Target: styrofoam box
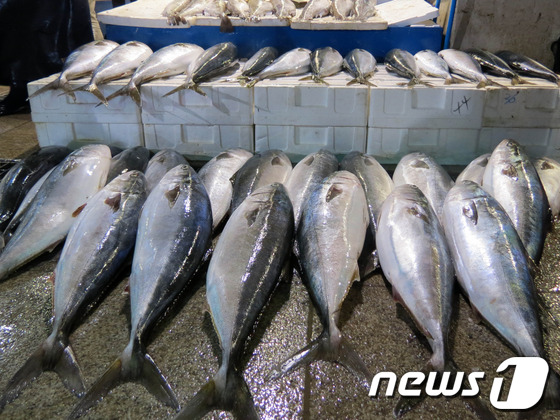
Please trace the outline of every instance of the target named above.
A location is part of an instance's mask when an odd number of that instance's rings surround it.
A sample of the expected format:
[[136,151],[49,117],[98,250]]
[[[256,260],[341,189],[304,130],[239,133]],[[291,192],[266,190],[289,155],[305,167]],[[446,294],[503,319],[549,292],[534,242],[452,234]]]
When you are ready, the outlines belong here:
[[444,85],[444,79],[422,77],[423,80],[431,84],[431,88],[420,84],[412,87],[407,87],[408,80],[388,72],[383,65],[378,65],[378,71],[370,81],[377,86],[370,89],[370,97],[368,127],[382,128],[471,128],[481,128],[485,96],[485,89],[477,89],[475,84],[471,83]]
[[560,128],[560,90],[556,84],[542,79],[522,77],[533,85],[524,84],[511,86],[509,79],[499,78],[493,79],[508,88],[498,89],[487,89],[483,115],[483,127],[541,127]]
[[271,149],[279,149],[285,151],[294,160],[315,152],[322,148],[327,149],[337,154],[344,154],[354,151],[359,151],[364,152],[366,145],[366,127],[349,127],[315,126],[255,125],[255,148],[256,152]]
[[317,83],[310,80],[303,81],[299,80],[308,75],[279,78],[275,80],[264,80],[257,83],[254,87],[254,125],[318,126],[347,127],[367,127],[368,87],[358,84],[347,86],[352,77],[343,72],[336,75],[324,78],[328,85]]
[[[108,107],[98,105],[99,101],[92,93],[80,91],[75,92],[76,101],[66,95],[60,95],[62,90],[50,90],[30,99],[33,120],[35,124],[40,146],[55,145],[65,145],[73,141],[86,139],[98,142],[115,145],[123,148],[144,145],[142,123],[140,110],[129,98],[118,97],[110,101]],[[54,75],[34,81],[28,84],[28,91],[30,95],[46,84],[54,80],[58,75]],[[103,94],[107,96],[124,86],[127,81],[123,80],[99,87]],[[70,82],[73,89],[88,83],[89,79],[81,79]]]
[[553,128],[501,127],[486,127],[481,130],[479,138],[479,146],[480,154],[492,151],[502,139],[514,139],[520,143],[531,157],[535,158],[545,156],[555,159],[560,159],[560,128]]

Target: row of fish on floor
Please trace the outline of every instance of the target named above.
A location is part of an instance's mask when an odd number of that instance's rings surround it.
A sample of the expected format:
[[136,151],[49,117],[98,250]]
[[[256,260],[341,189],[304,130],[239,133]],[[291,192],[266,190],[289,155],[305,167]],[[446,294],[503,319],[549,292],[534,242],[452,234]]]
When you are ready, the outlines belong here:
[[[452,295],[456,276],[476,315],[487,322],[521,356],[546,357],[533,276],[542,252],[551,204],[557,215],[560,195],[560,164],[546,157],[533,163],[514,140],[503,140],[490,155],[481,156],[468,165],[455,182],[432,157],[417,152],[403,157],[391,177],[373,156],[352,151],[339,162],[331,152],[321,150],[302,159],[294,168],[284,152],[273,150],[253,154],[240,148],[221,152],[196,172],[178,152],[161,150],[148,161],[149,153],[144,147],[129,148],[112,157],[106,145],[87,145],[73,152],[61,147],[48,147],[21,161],[3,177],[0,187],[4,247],[0,255],[0,279],[4,279],[36,257],[65,241],[55,272],[53,332],[10,381],[0,401],[0,409],[15,398],[43,370],[56,370],[69,390],[82,397],[70,417],[81,416],[114,387],[125,381],[141,382],[164,403],[179,409],[174,392],[145,350],[145,335],[201,267],[206,265],[206,292],[211,315],[223,351],[219,372],[183,409],[178,418],[197,418],[216,407],[233,411],[241,418],[258,418],[238,364],[247,338],[293,252],[325,330],[318,338],[272,370],[271,378],[279,378],[299,366],[318,359],[335,360],[367,382],[373,376],[338,327],[340,308],[353,282],[368,275],[380,265],[396,300],[406,307],[433,349],[426,369],[440,372],[454,366],[447,342],[451,319]],[[69,338],[89,304],[99,298],[129,253],[133,253],[130,280],[131,331],[129,345],[87,393]],[[556,373],[551,373],[543,402],[557,408],[560,385]],[[414,406],[406,397],[399,401],[394,412],[402,414]],[[484,402],[475,399],[471,404],[484,412]]]
[[[70,54],[58,78],[31,94],[31,98],[51,89],[60,89],[75,99],[75,91],[91,91],[105,106],[113,98],[123,95],[129,96],[141,107],[140,86],[153,80],[183,74],[187,76],[184,83],[164,95],[170,95],[184,89],[192,89],[205,96],[198,85],[228,71],[238,62],[237,46],[230,42],[220,43],[205,50],[196,44],[179,43],[164,47],[154,53],[146,44],[136,41],[130,41],[121,45],[109,40],[87,43]],[[465,52],[452,49],[443,50],[438,53],[430,50],[422,50],[414,55],[402,49],[391,49],[385,57],[385,67],[390,71],[409,80],[409,86],[419,83],[430,86],[428,82],[421,79],[422,74],[432,77],[443,78],[448,83],[476,82],[478,87],[497,85],[495,81],[490,80],[483,71],[511,79],[512,84],[529,83],[518,75],[541,78],[560,84],[559,76],[533,59],[508,51],[503,51],[496,54],[477,49]],[[263,47],[244,63],[239,80],[245,86],[250,87],[262,80],[288,76],[302,75],[311,72],[310,80],[326,84],[324,78],[338,73],[344,69],[354,78],[348,84],[358,83],[375,86],[371,81],[376,69],[377,61],[371,53],[362,49],[354,49],[343,58],[339,52],[331,47],[320,48],[313,51],[303,48],[295,48],[279,56],[275,47]],[[126,86],[105,98],[99,87],[112,81],[130,76],[130,81]],[[91,76],[90,82],[73,90],[68,81]]]
[[162,13],[169,25],[178,25],[186,22],[190,17],[201,16],[221,17],[220,31],[225,32],[233,32],[233,26],[228,16],[237,17],[247,21],[258,22],[265,16],[275,16],[280,19],[290,20],[295,19],[299,4],[304,3],[297,19],[307,21],[328,16],[332,16],[338,20],[366,21],[376,15],[376,0],[311,0],[303,2],[299,0],[295,2],[291,0],[174,0],[166,6]]

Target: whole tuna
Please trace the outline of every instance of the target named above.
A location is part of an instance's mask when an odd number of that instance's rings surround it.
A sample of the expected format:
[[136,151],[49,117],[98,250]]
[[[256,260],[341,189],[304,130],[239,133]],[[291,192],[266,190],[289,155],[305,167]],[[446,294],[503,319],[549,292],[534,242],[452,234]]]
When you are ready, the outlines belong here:
[[178,25],[182,22],[180,14],[183,11],[188,7],[189,7],[193,0],[174,0],[168,4],[162,12],[162,16],[166,17],[168,25]]
[[297,8],[292,0],[271,0],[272,6],[273,4],[274,14],[280,19],[286,19],[291,20],[296,14]]
[[256,75],[262,71],[276,59],[278,55],[277,49],[273,47],[264,47],[260,49],[244,64],[240,78],[243,80],[247,80]]
[[246,0],[226,0],[226,7],[229,12],[231,16],[239,17],[245,20],[249,20],[251,16],[251,10]]
[[454,184],[452,180],[448,174],[433,158],[422,153],[412,153],[403,157],[399,162],[393,174],[393,180],[396,186],[406,184],[416,185],[424,194],[441,222],[443,203],[448,192]]
[[530,83],[519,77],[519,75],[513,71],[506,61],[494,54],[488,51],[480,49],[470,49],[465,51],[472,56],[481,66],[486,71],[491,74],[511,79],[511,84],[513,85],[525,83],[524,84]]
[[354,49],[347,54],[343,62],[343,66],[354,78],[346,85],[350,85],[356,83],[364,84],[370,86],[376,86],[368,81],[372,77],[376,70],[377,61],[373,55],[367,51],[362,49]]
[[358,259],[361,252],[369,220],[365,196],[359,180],[352,174],[346,171],[339,171],[330,175],[312,192],[304,204],[297,238],[300,253],[299,258],[310,293],[314,302],[324,329],[320,336],[274,369],[271,376],[275,378],[280,377],[296,367],[317,360],[336,361],[370,384],[372,376],[363,362],[340,331],[338,325],[341,305],[353,282],[359,280]]
[[238,171],[235,176],[231,209],[232,213],[252,192],[259,188],[274,183],[285,183],[289,176],[292,169],[291,162],[284,152],[277,150],[270,150],[257,153],[247,161]]
[[4,278],[17,269],[46,251],[54,249],[56,245],[63,241],[76,218],[86,205],[87,201],[105,185],[110,163],[110,149],[104,145],[88,145],[73,152],[62,161],[44,182],[23,217],[13,236],[0,255],[0,279]]
[[198,174],[207,191],[211,203],[213,223],[213,229],[216,229],[228,212],[231,205],[233,193],[233,186],[231,179],[236,173],[254,154],[244,149],[236,148],[222,152],[213,158],[208,162],[199,170]]
[[485,171],[483,179],[483,188],[498,201],[508,214],[531,258],[537,263],[540,259],[542,252],[549,214],[549,204],[543,187],[533,163],[520,145],[513,140],[505,139],[493,151]]
[[132,75],[137,68],[152,54],[152,50],[144,43],[136,41],[130,41],[121,45],[114,49],[104,57],[94,71],[90,82],[85,85],[78,87],[73,91],[86,91],[95,95],[102,103],[107,104],[107,100],[98,87],[103,84]]
[[104,57],[110,52],[120,45],[116,42],[108,40],[98,40],[83,45],[71,52],[65,61],[59,77],[45,86],[39,89],[29,96],[30,99],[49,90],[62,89],[75,100],[75,96],[69,84],[69,81],[77,79],[91,75]]
[[[530,259],[516,230],[506,212],[494,198],[474,183],[467,181],[457,185],[449,192],[444,205],[444,225],[458,280],[468,298],[474,313],[482,319],[508,343],[519,356],[546,358],[537,307],[536,297]],[[560,388],[557,374],[551,371],[544,399],[545,403],[556,408],[560,407]]]
[[377,0],[355,0],[354,5],[354,12],[353,10],[354,19],[360,21],[365,21],[371,17],[375,16],[377,12],[375,7],[377,3]]
[[483,74],[480,64],[473,58],[465,52],[453,49],[446,49],[439,52],[438,55],[443,58],[450,68],[451,72],[477,83],[477,88],[481,88],[493,83]]
[[191,64],[203,53],[204,49],[198,45],[185,43],[177,43],[162,48],[151,55],[138,67],[132,76],[130,82],[124,87],[107,97],[107,101],[119,96],[124,95],[130,96],[138,106],[141,106],[141,100],[139,88],[142,84],[149,82],[156,79],[169,77],[187,72]]
[[555,218],[560,212],[560,163],[553,159],[547,157],[543,157],[535,160],[534,165],[537,171],[542,184],[545,190],[552,214]]
[[70,230],[55,271],[54,302],[54,319],[52,333],[9,382],[7,388],[0,402],[0,409],[7,403],[13,401],[23,389],[44,371],[55,371],[61,378],[65,386],[73,393],[79,395],[85,392],[84,379],[69,340],[69,336],[87,311],[89,305],[99,300],[107,286],[114,280],[118,270],[134,245],[138,223],[138,216],[145,199],[145,183],[143,175],[137,171],[131,171],[120,176],[92,197],[84,211],[79,215]]
[[67,147],[50,146],[41,149],[16,163],[5,175],[0,182],[0,232],[4,231],[7,226],[27,194],[36,182],[47,172],[62,161],[70,152]]
[[409,79],[408,87],[419,83],[426,84],[425,82],[420,81],[421,72],[417,65],[413,55],[407,51],[400,49],[392,49],[385,55],[385,66],[389,72],[393,72],[402,77]]
[[312,74],[311,79],[318,83],[328,84],[323,78],[335,74],[342,70],[343,58],[339,52],[331,47],[326,47],[314,50],[311,55],[311,68]]
[[179,165],[168,172],[146,200],[140,218],[130,278],[130,296],[131,322],[130,341],[119,358],[112,364],[106,372],[91,388],[69,416],[74,418],[82,415],[113,388],[125,382],[135,381],[143,385],[161,401],[175,409],[180,408],[175,395],[151,357],[147,354],[144,341],[149,330],[185,287],[198,268],[210,243],[212,228],[212,220],[210,203],[205,189],[194,170],[188,165]]
[[305,21],[309,21],[314,19],[323,17],[327,16],[331,14],[332,8],[332,0],[309,0],[304,7],[299,15],[299,19]]
[[227,10],[227,4],[226,0],[192,0],[186,8],[179,12],[179,21],[183,23],[187,23],[190,17],[201,16],[205,16],[220,17],[220,32],[230,33],[234,31],[234,28],[230,19],[226,14]]
[[283,54],[258,74],[247,86],[251,87],[257,82],[268,78],[271,79],[279,77],[291,76],[304,74],[310,71],[311,67],[311,51],[304,48],[296,48]]
[[496,55],[502,59],[514,70],[520,73],[528,76],[540,78],[551,81],[560,85],[560,77],[555,73],[540,63],[535,60],[523,55],[509,51],[499,51]]
[[480,156],[471,161],[459,175],[456,180],[457,184],[463,181],[471,181],[476,183],[479,185],[483,185],[483,180],[484,172],[488,164],[489,159],[491,154],[487,153]]
[[111,159],[111,165],[107,180],[108,183],[118,176],[132,170],[136,170],[141,172],[145,171],[148,164],[150,154],[149,150],[142,146],[135,146],[137,147],[129,148],[118,154]]
[[445,61],[435,51],[429,50],[423,50],[416,53],[414,57],[420,71],[427,76],[435,77],[445,79],[445,85],[455,83],[456,79],[455,80],[449,71],[449,67]]
[[249,389],[243,378],[240,360],[245,348],[247,338],[277,282],[291,247],[294,223],[292,205],[282,184],[273,184],[254,191],[234,212],[227,223],[218,241],[208,269],[206,281],[207,298],[214,325],[222,349],[220,368],[213,378],[189,401],[177,419],[198,419],[209,411],[216,409],[232,411],[238,419],[258,419]]
[[170,149],[163,149],[155,154],[149,161],[145,173],[147,184],[146,190],[148,194],[154,189],[167,172],[178,165],[187,164],[187,160],[180,154],[174,150]]
[[351,18],[354,12],[354,0],[332,0],[332,15],[337,19],[342,20],[346,20]]

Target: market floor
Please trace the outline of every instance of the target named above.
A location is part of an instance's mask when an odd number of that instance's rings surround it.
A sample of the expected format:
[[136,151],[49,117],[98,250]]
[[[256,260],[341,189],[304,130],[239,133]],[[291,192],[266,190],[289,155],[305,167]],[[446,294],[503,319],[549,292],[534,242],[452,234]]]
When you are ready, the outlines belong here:
[[[274,366],[319,335],[321,331],[319,320],[300,279],[295,277],[281,281],[266,309],[246,350],[244,375],[262,419],[362,419],[391,418],[396,399],[383,396],[374,399],[368,397],[369,384],[362,383],[340,365],[321,361],[299,369],[278,380],[268,380],[267,376]],[[401,377],[405,372],[422,370],[432,353],[420,335],[415,335],[397,307],[382,276],[378,273],[354,285],[341,310],[341,330],[372,372],[391,371]],[[203,277],[197,279],[165,319],[156,327],[147,349],[168,380],[182,406],[217,372],[220,354],[218,341],[208,314]],[[5,388],[9,380],[51,332],[52,284],[49,279],[56,265],[60,248],[40,258],[0,284],[0,390]],[[69,338],[89,387],[98,379],[127,345],[130,320],[125,273],[106,296]],[[489,396],[496,370],[503,361],[516,355],[507,345],[484,325],[475,323],[463,297],[457,295],[451,337],[451,353],[458,366],[466,372],[483,371],[487,376],[480,383],[482,399],[489,405]],[[0,414],[4,419],[65,419],[78,400],[67,391],[56,374],[51,372],[42,375]],[[124,384],[115,389],[86,415],[85,419],[168,419],[174,416],[173,410],[161,404],[139,384]],[[29,113],[0,118],[0,158],[13,158],[25,155],[37,147],[37,140]],[[541,294],[556,315],[560,317],[560,295],[556,291],[560,282],[560,222],[556,224],[548,239],[536,284]],[[432,398],[426,400],[404,418],[446,419],[475,418],[461,398]],[[554,368],[560,371],[560,332],[545,318],[547,347]],[[517,419],[517,413],[493,410],[498,418]],[[205,418],[223,419],[232,417],[217,411]],[[546,412],[540,418],[558,418],[558,413]],[[512,371],[505,375],[511,379]]]

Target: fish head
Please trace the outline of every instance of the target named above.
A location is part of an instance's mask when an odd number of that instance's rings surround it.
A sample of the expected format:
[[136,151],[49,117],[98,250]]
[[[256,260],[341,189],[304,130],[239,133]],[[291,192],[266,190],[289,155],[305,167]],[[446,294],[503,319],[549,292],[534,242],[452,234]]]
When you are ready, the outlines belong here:
[[89,145],[86,145],[72,152],[67,158],[80,158],[95,157],[105,159],[111,159],[111,152],[109,147],[105,145],[101,144],[93,144]]
[[[293,216],[293,210],[291,201],[283,184],[279,183],[274,183],[259,188],[256,190],[245,199],[235,212],[242,212],[247,222],[247,227],[257,226],[261,227],[264,223],[259,223],[270,211],[273,206],[280,206],[286,209],[286,212]],[[293,225],[293,219],[290,225]]]
[[138,195],[145,194],[146,188],[146,180],[143,173],[137,170],[132,170],[120,175],[111,181],[105,188],[112,192],[119,192],[125,194],[131,194]]

